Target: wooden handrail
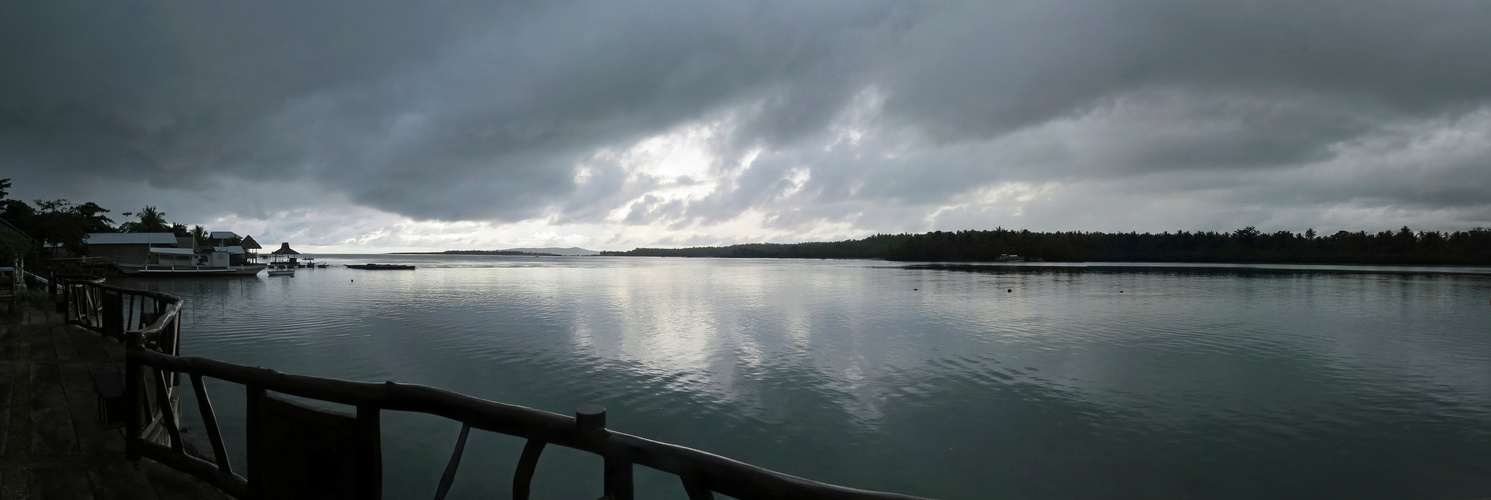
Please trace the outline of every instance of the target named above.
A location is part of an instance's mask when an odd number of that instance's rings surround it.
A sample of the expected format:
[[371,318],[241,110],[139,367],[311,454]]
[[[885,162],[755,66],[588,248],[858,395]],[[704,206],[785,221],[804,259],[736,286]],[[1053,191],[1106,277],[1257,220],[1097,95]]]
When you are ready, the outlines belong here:
[[272,369],[233,364],[206,358],[172,356],[145,350],[129,350],[128,361],[162,370],[212,378],[299,397],[353,406],[422,413],[441,416],[479,429],[567,447],[678,475],[687,482],[736,498],[907,499],[916,497],[842,487],[776,472],[703,451],[604,429],[584,429],[572,416],[487,400],[437,388],[415,384],[358,382],[283,373]]
[[[917,497],[843,487],[780,473],[707,452],[605,429],[605,409],[585,406],[572,416],[487,400],[418,384],[358,382],[293,374],[205,358],[178,356],[183,301],[174,295],[111,286],[92,281],[67,280],[66,298],[88,303],[68,305],[68,320],[125,342],[126,453],[132,458],[146,457],[201,478],[237,498],[248,498],[254,488],[231,467],[203,378],[213,378],[249,388],[356,407],[360,415],[369,412],[374,419],[382,409],[436,415],[461,423],[463,431],[436,494],[447,492],[458,466],[469,428],[527,439],[514,477],[513,498],[526,498],[538,458],[548,443],[600,455],[604,460],[604,486],[607,499],[626,500],[632,499],[632,465],[637,464],[676,475],[691,500],[710,499],[715,491],[738,499],[796,498],[821,499],[912,499]],[[180,435],[175,396],[183,373],[191,378],[213,451],[212,462],[185,454]]]

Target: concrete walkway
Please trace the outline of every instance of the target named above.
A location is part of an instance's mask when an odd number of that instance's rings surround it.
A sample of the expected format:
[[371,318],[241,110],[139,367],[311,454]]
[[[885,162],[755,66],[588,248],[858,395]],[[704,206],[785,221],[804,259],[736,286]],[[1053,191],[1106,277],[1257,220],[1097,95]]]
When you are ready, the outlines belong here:
[[65,326],[61,315],[41,309],[49,303],[26,304],[10,315],[0,308],[0,500],[37,499],[174,499],[229,498],[217,489],[189,475],[144,458],[133,462],[125,458],[123,428],[104,429],[99,422],[94,380],[105,377],[122,378],[124,348],[116,342],[80,328]]

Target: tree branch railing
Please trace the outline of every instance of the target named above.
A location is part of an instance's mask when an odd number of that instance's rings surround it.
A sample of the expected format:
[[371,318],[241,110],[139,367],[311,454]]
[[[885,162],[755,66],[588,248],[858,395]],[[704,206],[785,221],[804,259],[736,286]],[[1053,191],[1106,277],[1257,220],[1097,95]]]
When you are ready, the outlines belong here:
[[[59,305],[67,325],[75,325],[113,339],[129,348],[131,339],[138,342],[138,348],[166,355],[179,355],[182,299],[168,294],[103,285],[104,278],[88,275],[56,276],[51,282],[60,284],[61,301]],[[95,378],[95,390],[99,396],[100,423],[108,427],[126,424],[132,420],[148,420],[145,436],[159,442],[180,442],[175,430],[179,423],[179,376],[173,374],[156,385],[127,374],[121,386],[117,379]],[[158,399],[164,403],[147,405],[138,400],[141,395],[148,399]],[[166,429],[171,429],[172,435],[163,434]]]
[[79,326],[125,343],[128,331],[147,331],[152,332],[145,340],[149,347],[158,352],[173,355],[178,353],[180,328],[179,315],[183,302],[177,297],[167,294],[105,285],[100,277],[71,275],[58,277],[57,281],[61,283],[62,309],[66,324]]
[[[376,422],[382,410],[414,412],[439,416],[462,423],[462,429],[435,494],[437,500],[443,499],[454,481],[471,429],[508,435],[527,440],[513,476],[512,498],[528,499],[531,482],[544,447],[551,444],[596,454],[603,459],[603,499],[629,500],[633,499],[633,465],[640,465],[678,476],[690,500],[713,499],[715,492],[739,499],[795,498],[816,499],[911,499],[916,497],[843,487],[788,475],[698,450],[606,429],[604,407],[583,406],[572,416],[486,400],[436,388],[413,384],[356,382],[291,374],[204,358],[178,356],[182,300],[171,295],[102,285],[96,281],[68,280],[64,290],[68,322],[125,341],[126,353],[124,398],[127,454],[132,460],[143,456],[200,478],[238,499],[265,497],[263,487],[252,484],[255,448],[266,436],[256,436],[254,402],[269,392],[357,407],[357,419]],[[249,478],[236,471],[229,457],[206,387],[206,377],[244,386],[249,396]],[[181,375],[189,376],[212,451],[211,460],[187,454],[181,435],[177,391]],[[371,487],[357,487],[356,498],[379,498],[382,479],[374,479]],[[376,457],[372,467],[382,469]]]
[[[173,374],[187,374],[192,380],[201,414],[212,445],[212,462],[182,453],[179,432],[171,418],[162,419],[172,440],[168,446],[146,440],[141,423],[130,422],[127,449],[131,455],[145,456],[200,477],[238,498],[248,498],[249,482],[231,468],[203,380],[208,377],[241,385],[249,391],[267,391],[356,407],[359,414],[384,410],[415,412],[440,416],[462,423],[463,428],[434,498],[441,499],[453,481],[471,428],[527,439],[513,480],[513,499],[526,499],[539,456],[546,445],[552,444],[589,452],[604,458],[604,498],[627,500],[632,498],[632,465],[637,464],[679,476],[690,499],[709,499],[716,492],[740,499],[775,498],[854,499],[906,499],[914,497],[835,486],[780,473],[701,451],[605,429],[605,410],[597,406],[582,406],[574,417],[481,399],[423,385],[355,382],[282,373],[271,369],[233,364],[205,358],[169,356],[136,346],[127,350],[127,377],[154,380],[158,387]],[[146,332],[131,332],[142,337]]]

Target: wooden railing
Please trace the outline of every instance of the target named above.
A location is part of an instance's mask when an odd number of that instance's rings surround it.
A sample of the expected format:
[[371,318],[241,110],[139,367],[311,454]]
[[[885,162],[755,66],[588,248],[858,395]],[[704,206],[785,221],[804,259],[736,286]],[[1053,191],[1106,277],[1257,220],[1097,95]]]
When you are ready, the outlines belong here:
[[[101,277],[82,275],[55,276],[52,282],[60,285],[60,309],[67,324],[74,325],[99,333],[129,346],[165,355],[179,354],[182,300],[172,295],[105,285]],[[128,423],[131,419],[149,421],[142,432],[134,434],[160,443],[179,436],[166,436],[166,429],[179,426],[179,417],[175,410],[179,404],[179,376],[172,375],[159,384],[143,385],[138,376],[125,378],[122,385],[118,379],[95,378],[95,386],[99,399],[99,423],[111,427]],[[150,399],[160,399],[163,404],[145,406],[135,399],[143,395]]]
[[173,355],[178,353],[180,328],[179,313],[183,303],[181,299],[168,294],[103,285],[104,278],[74,275],[60,276],[55,281],[61,283],[61,307],[67,324],[80,326],[112,338],[122,343],[127,341],[127,332],[149,330],[152,334],[144,340],[152,350]]
[[[629,500],[633,499],[633,467],[638,464],[678,476],[690,500],[713,499],[716,492],[738,499],[909,499],[914,497],[842,487],[783,474],[702,451],[608,430],[604,408],[586,405],[570,416],[486,400],[436,388],[412,384],[356,382],[291,374],[203,358],[178,356],[182,300],[170,295],[111,287],[94,282],[68,281],[68,321],[111,336],[121,333],[126,345],[125,387],[126,453],[132,458],[145,457],[203,479],[238,499],[284,497],[286,485],[302,484],[280,478],[286,466],[272,459],[278,432],[268,423],[272,412],[327,413],[270,396],[270,392],[355,407],[356,416],[335,417],[352,430],[354,449],[343,457],[350,463],[339,469],[334,498],[381,498],[381,460],[378,426],[382,410],[425,413],[460,422],[463,427],[434,496],[443,499],[454,481],[470,430],[474,429],[527,439],[513,476],[512,498],[526,500],[542,451],[551,444],[592,453],[603,458],[603,499]],[[203,379],[210,378],[244,386],[247,396],[247,478],[236,471],[231,462]],[[176,390],[182,374],[190,378],[213,455],[208,460],[187,453],[181,434]]]

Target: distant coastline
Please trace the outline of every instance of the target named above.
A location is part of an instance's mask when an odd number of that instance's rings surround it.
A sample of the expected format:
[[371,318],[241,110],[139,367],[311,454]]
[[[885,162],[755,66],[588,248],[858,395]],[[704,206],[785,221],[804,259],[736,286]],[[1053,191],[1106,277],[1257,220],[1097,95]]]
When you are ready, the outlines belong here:
[[551,253],[528,252],[513,250],[445,250],[447,251],[429,252],[391,252],[388,254],[397,255],[475,255],[498,256],[544,256],[557,257],[562,255]]
[[497,250],[452,250],[429,252],[396,252],[392,254],[411,255],[475,255],[498,256],[543,256],[550,257],[573,256],[592,256],[597,255],[601,252],[575,247],[562,248],[558,247],[543,247],[541,248],[513,248]]
[[1014,260],[1057,262],[1146,262],[1368,265],[1491,265],[1491,229],[1480,228],[1456,232],[1414,231],[1409,228],[1374,233],[1341,231],[1325,236],[1312,231],[1264,233],[1251,226],[1229,232],[1166,232],[1162,233],[1040,232],[1000,229],[985,231],[932,232],[919,234],[878,234],[864,239],[790,244],[765,243],[671,249],[655,248],[600,252],[601,256],[664,257],[859,259],[931,262],[996,262]]

